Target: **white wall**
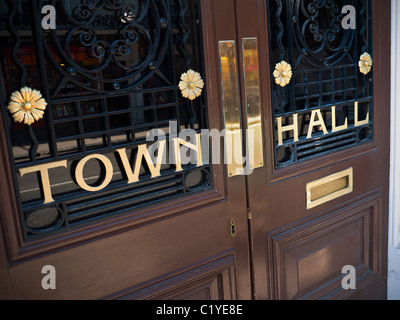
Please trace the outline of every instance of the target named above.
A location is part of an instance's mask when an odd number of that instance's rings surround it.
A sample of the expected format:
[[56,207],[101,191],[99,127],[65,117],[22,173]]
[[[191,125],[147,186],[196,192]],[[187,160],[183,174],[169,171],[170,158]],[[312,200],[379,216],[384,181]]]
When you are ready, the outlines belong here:
[[400,81],[398,78],[400,75],[400,0],[392,0],[392,56],[391,61],[392,65],[391,84],[391,108],[392,112],[391,119],[391,176],[390,199],[389,245],[388,257],[389,261],[388,278],[388,299],[393,300],[400,300]]

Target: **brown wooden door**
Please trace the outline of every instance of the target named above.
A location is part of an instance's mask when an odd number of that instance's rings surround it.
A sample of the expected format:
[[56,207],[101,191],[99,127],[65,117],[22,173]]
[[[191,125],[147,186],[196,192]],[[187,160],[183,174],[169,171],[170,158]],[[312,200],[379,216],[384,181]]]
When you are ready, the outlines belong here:
[[[76,2],[56,6],[59,29],[44,31],[40,25],[40,1],[35,1],[24,11],[22,2],[10,0],[2,13],[9,22],[2,25],[2,48],[0,167],[5,178],[0,181],[1,244],[0,249],[0,296],[5,298],[48,299],[291,299],[385,298],[386,293],[387,211],[389,124],[389,1],[278,1],[251,0],[143,1],[146,5],[119,7],[117,2],[103,1],[100,9]],[[254,155],[259,162],[245,165],[256,168],[250,175],[236,175],[238,168],[224,165],[183,166],[183,171],[167,165],[151,180],[152,172],[144,163],[137,182],[130,176],[121,154],[138,149],[147,130],[157,128],[166,129],[169,120],[177,120],[180,129],[206,129],[255,128]],[[40,90],[48,104],[44,119],[30,127],[15,123],[7,108],[10,94],[24,86]],[[178,88],[180,74],[189,69],[200,72],[205,82],[203,94],[192,102],[183,98]],[[53,200],[44,204],[43,176],[38,172],[20,176],[20,170],[67,160],[66,166],[48,170]],[[336,29],[342,7],[349,4],[357,7],[357,28],[345,31]],[[292,77],[285,87],[276,84],[273,74],[275,65],[283,60],[292,65]],[[356,267],[356,290],[344,290],[342,268],[348,265]],[[52,265],[56,272],[56,289],[44,290],[42,267]],[[365,50],[373,57],[373,70],[365,76],[359,72],[358,59]],[[224,47],[235,57],[226,72]],[[110,160],[113,171],[111,182],[103,188],[110,169],[102,155]],[[226,102],[236,85],[237,100],[233,107]],[[242,134],[243,151],[252,145]],[[79,179],[79,169],[84,167],[86,175]],[[247,43],[254,45],[250,51],[245,51]],[[293,119],[298,121],[296,138]],[[355,112],[356,101],[359,105],[357,118]]]
[[[218,16],[225,15],[234,20],[234,6],[225,8],[216,1],[153,1],[127,1],[124,6],[119,1],[56,2],[57,27],[54,31],[41,28],[41,1],[8,1],[3,10],[2,28],[1,139],[0,167],[3,178],[0,183],[1,242],[0,293],[1,298],[39,299],[251,299],[251,286],[245,177],[239,176],[228,180],[224,165],[182,165],[182,170],[166,165],[152,180],[144,158],[138,181],[127,171],[126,161],[134,168],[133,154],[144,144],[143,133],[153,128],[166,129],[170,120],[177,121],[179,129],[198,130],[208,128],[223,129],[219,88],[220,79],[215,37],[222,38]],[[16,123],[7,108],[12,92],[26,86],[39,90],[48,103],[44,118],[31,125]],[[205,83],[204,94],[192,102],[183,98],[178,88],[180,74],[191,68],[201,73]],[[42,288],[52,284],[48,266],[54,267],[56,288]],[[229,24],[229,32],[234,33],[234,28]]]
[[[261,100],[264,131],[264,152],[265,166],[247,177],[252,247],[254,298],[259,299],[385,299],[386,293],[387,233],[389,145],[389,88],[390,2],[384,1],[237,1],[239,38],[258,36],[259,49]],[[277,84],[273,74],[276,64],[283,60],[292,65],[292,79],[285,88]],[[341,25],[341,7],[354,4],[356,11],[356,29],[343,29]],[[344,266],[353,266],[356,271],[356,289],[344,290],[341,282],[348,273],[342,273]],[[359,71],[359,57],[366,52],[373,58],[372,71],[365,75]],[[242,15],[252,16],[251,20],[241,19]]]

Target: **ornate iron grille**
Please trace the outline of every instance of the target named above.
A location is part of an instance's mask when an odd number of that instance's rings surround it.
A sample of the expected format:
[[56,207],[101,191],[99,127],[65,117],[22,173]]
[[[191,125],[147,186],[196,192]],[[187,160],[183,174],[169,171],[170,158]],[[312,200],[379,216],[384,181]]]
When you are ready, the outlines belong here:
[[[163,129],[169,136],[169,122],[175,122],[178,130],[189,128],[197,132],[208,127],[204,95],[193,102],[183,98],[177,86],[181,74],[189,69],[203,71],[199,1],[179,0],[97,0],[39,1],[7,0],[0,13],[6,19],[1,22],[1,64],[4,87],[2,91],[1,106],[15,178],[16,193],[18,197],[24,236],[27,241],[70,229],[81,224],[159,202],[206,190],[212,186],[210,166],[185,165],[180,173],[170,164],[162,164],[160,177],[153,180],[147,167],[142,166],[139,182],[128,184],[123,170],[114,170],[111,183],[101,191],[90,193],[78,187],[73,172],[79,160],[93,154],[105,155],[115,168],[121,168],[121,161],[117,156],[117,149],[126,148],[128,159],[132,159],[139,145],[146,144],[146,133],[152,129]],[[15,123],[7,110],[8,98],[12,92],[26,86],[40,90],[48,104],[44,119],[28,126]],[[39,173],[21,178],[17,170],[53,162],[68,160],[68,170],[61,168],[50,169],[53,203],[43,204],[43,190]],[[48,4],[54,6],[57,13],[56,30],[43,30],[41,26],[41,8]],[[104,168],[96,161],[87,165],[85,178],[88,184],[98,185],[104,175]]]
[[[359,67],[360,56],[364,53],[372,54],[372,1],[366,0],[357,1],[353,0],[272,0],[268,2],[269,21],[268,28],[270,43],[270,64],[272,72],[280,61],[285,61],[292,66],[292,77],[290,83],[283,87],[274,82],[271,89],[275,131],[275,168],[280,169],[301,162],[372,141],[373,137],[373,71],[366,75],[361,73]],[[351,12],[342,9],[350,4],[355,10],[355,29],[349,28],[342,22]],[[325,129],[319,125],[312,127],[312,137],[309,130],[311,122],[325,124]],[[288,129],[296,122],[298,133]],[[342,127],[340,131],[334,131],[335,126]],[[354,117],[358,110],[358,120]],[[288,130],[279,131],[282,127]]]

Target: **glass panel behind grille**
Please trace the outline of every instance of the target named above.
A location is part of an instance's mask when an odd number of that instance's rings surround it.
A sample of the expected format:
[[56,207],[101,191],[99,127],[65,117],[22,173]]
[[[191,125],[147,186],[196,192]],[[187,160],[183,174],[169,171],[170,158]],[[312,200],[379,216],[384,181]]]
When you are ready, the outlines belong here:
[[[2,108],[14,168],[24,236],[29,240],[67,230],[77,225],[158,202],[206,190],[212,186],[210,166],[183,165],[183,171],[177,172],[174,165],[166,163],[161,166],[160,176],[153,179],[147,164],[143,161],[138,182],[130,184],[117,150],[125,150],[133,171],[139,146],[146,144],[146,134],[153,129],[162,129],[169,139],[172,121],[175,131],[191,129],[197,132],[208,127],[204,95],[194,101],[184,100],[177,86],[181,74],[191,68],[203,74],[199,1],[178,0],[84,1],[52,1],[57,13],[56,30],[41,30],[39,18],[32,22],[34,16],[41,17],[42,1],[9,0],[0,13],[9,23],[1,23],[1,61],[7,97],[24,86],[40,90],[48,103],[45,117],[28,128],[24,125],[15,123],[6,108]],[[80,160],[94,154],[104,155],[112,165],[112,175],[107,187],[97,192],[84,191],[78,184],[76,169]],[[67,160],[67,168],[61,166],[48,170],[53,202],[44,204],[43,178],[39,172],[21,176],[17,170]],[[101,185],[108,170],[101,161],[92,158],[84,167],[84,180],[90,188]],[[169,154],[170,145],[168,143],[165,152]]]
[[[372,141],[373,137],[373,71],[365,75],[360,72],[359,65],[360,56],[365,52],[372,55],[372,1],[366,0],[359,1],[351,0],[272,0],[267,2],[269,15],[268,28],[270,43],[270,65],[272,74],[277,63],[285,61],[291,65],[293,73],[290,83],[283,88],[272,80],[271,89],[275,131],[275,167],[278,169],[330,153]],[[349,28],[341,22],[353,12],[342,10],[347,6],[354,8],[356,29]],[[335,127],[342,127],[341,131],[336,131]],[[354,115],[358,111],[358,120]],[[369,122],[363,122],[368,117]],[[356,109],[358,102],[359,110]]]

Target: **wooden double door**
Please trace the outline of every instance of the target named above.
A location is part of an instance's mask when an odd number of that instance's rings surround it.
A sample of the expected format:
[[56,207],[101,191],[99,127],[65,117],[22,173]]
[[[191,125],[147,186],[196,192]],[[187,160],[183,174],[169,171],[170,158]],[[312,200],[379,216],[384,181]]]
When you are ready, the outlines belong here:
[[[54,1],[57,29],[44,29],[41,24],[43,1],[9,1],[2,13],[9,22],[2,25],[2,53],[1,112],[0,203],[1,224],[0,269],[0,297],[12,299],[313,299],[386,299],[386,286],[389,144],[390,1],[222,0],[179,1]],[[225,153],[221,151],[220,164],[204,160],[192,165],[163,164],[160,169],[143,155],[138,179],[132,178],[136,154],[142,153],[147,130],[156,128],[165,130],[170,138],[174,134],[171,122],[180,130],[225,129]],[[25,86],[39,90],[47,103],[44,118],[32,124],[18,123],[8,107],[11,94]],[[199,72],[205,84],[201,95],[194,100],[185,99],[179,89],[180,75],[190,69]],[[224,154],[238,151],[249,155],[242,164],[224,163]],[[355,7],[355,29],[341,23],[347,17],[341,8],[347,5]],[[355,268],[355,288],[344,288],[345,265]]]

